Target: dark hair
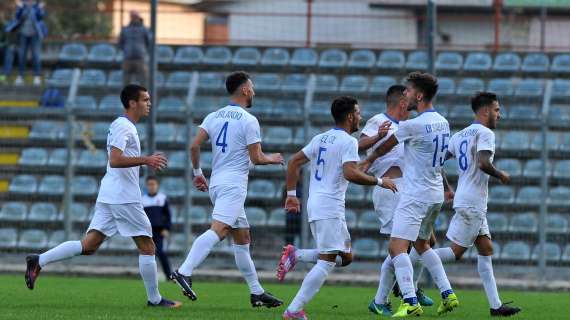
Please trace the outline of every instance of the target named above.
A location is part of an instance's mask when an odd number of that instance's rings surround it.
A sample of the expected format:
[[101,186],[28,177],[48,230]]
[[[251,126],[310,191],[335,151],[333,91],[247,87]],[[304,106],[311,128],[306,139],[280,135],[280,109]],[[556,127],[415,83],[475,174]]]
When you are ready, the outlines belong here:
[[412,83],[414,87],[418,90],[423,93],[423,100],[426,102],[430,102],[436,94],[438,89],[438,82],[436,77],[428,73],[414,72],[408,74],[406,81]]
[[348,96],[341,96],[334,99],[331,106],[331,112],[334,119],[337,124],[344,122],[347,118],[349,114],[355,111],[355,105],[359,103],[356,98]]
[[225,84],[227,92],[231,95],[235,93],[237,89],[249,80],[250,78],[249,74],[243,71],[238,71],[231,73],[226,79],[226,80]]
[[474,113],[476,113],[483,107],[489,106],[494,103],[492,102],[498,101],[498,97],[495,93],[482,91],[481,92],[477,92],[471,99],[471,106]]
[[155,182],[159,183],[159,181],[157,177],[153,175],[149,175],[149,177],[148,175],[145,181],[148,182],[152,180],[157,181]]
[[392,106],[398,103],[403,96],[404,98],[404,92],[406,88],[405,86],[398,84],[390,86],[386,93],[386,98],[387,104],[388,106]]
[[148,90],[144,87],[139,85],[133,84],[129,84],[124,87],[121,92],[120,97],[122,103],[124,108],[127,109],[129,108],[129,101],[134,100],[134,101],[138,101],[140,97],[140,93],[143,92],[147,92]]

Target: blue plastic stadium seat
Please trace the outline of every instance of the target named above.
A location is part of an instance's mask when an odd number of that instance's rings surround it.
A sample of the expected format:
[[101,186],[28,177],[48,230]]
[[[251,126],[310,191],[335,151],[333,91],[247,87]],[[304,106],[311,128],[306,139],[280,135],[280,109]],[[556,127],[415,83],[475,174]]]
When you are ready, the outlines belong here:
[[57,220],[58,216],[58,211],[56,207],[53,203],[42,202],[38,202],[31,205],[29,213],[27,217],[27,221],[42,221],[44,222]]
[[521,59],[519,55],[515,53],[501,53],[496,56],[493,66],[493,71],[506,72],[515,72],[519,70],[521,65]]
[[257,48],[249,47],[241,47],[236,50],[233,56],[232,62],[234,65],[247,66],[253,66],[258,64],[261,58],[261,53]]
[[516,105],[509,108],[508,116],[509,120],[516,121],[540,121],[540,117],[539,110],[537,107],[529,105]]
[[[542,176],[542,165],[543,163],[541,159],[531,159],[526,162],[523,172],[523,176],[527,178],[538,178]],[[552,163],[548,161],[546,169],[547,174],[550,174],[552,167]]]
[[455,81],[451,78],[444,77],[440,77],[439,79],[438,77],[438,95],[445,96],[449,96],[454,94],[456,88]]
[[313,49],[309,48],[296,48],[293,52],[290,62],[290,66],[306,67],[315,66],[318,60],[318,56],[317,52]]
[[172,62],[175,55],[174,50],[173,48],[167,45],[159,45],[156,52],[157,58],[157,62],[163,64],[170,63]]
[[475,52],[467,54],[463,68],[466,71],[489,71],[493,65],[491,56],[485,52]]
[[262,226],[266,225],[267,221],[267,215],[266,211],[262,208],[258,207],[249,207],[245,208],[247,218],[250,225],[255,226]]
[[[207,222],[208,216],[208,212],[206,208],[201,206],[194,206],[185,214],[188,214],[189,219],[192,224],[203,224]],[[181,223],[184,221],[184,210],[181,210],[180,214],[176,217],[176,222]]]
[[284,99],[286,100],[278,100],[275,105],[274,110],[275,115],[284,118],[294,118],[302,115],[303,111],[303,107],[298,100]]
[[281,87],[283,91],[288,92],[304,92],[306,89],[308,83],[308,79],[306,75],[304,74],[288,74],[285,78],[283,82]]
[[555,98],[566,98],[570,97],[570,80],[562,79],[555,79],[553,80],[552,91],[552,96]]
[[254,107],[251,111],[256,115],[262,117],[267,117],[271,116],[274,111],[274,103],[272,99],[268,98],[256,98],[254,101]]
[[12,228],[0,228],[0,248],[7,249],[11,249],[15,248],[17,244],[18,234],[16,229]]
[[452,119],[465,120],[474,118],[473,117],[473,112],[471,106],[467,105],[456,105],[451,108],[448,114],[448,117]]
[[518,213],[513,215],[510,222],[509,231],[513,232],[530,233],[535,233],[538,229],[538,223],[536,215],[533,213]]
[[378,58],[377,67],[381,69],[401,69],[405,66],[406,60],[403,52],[399,51],[391,50],[387,50],[381,52]]
[[489,81],[488,86],[488,91],[495,93],[501,97],[506,96],[510,96],[514,94],[514,85],[512,80],[507,78],[494,78]]
[[559,146],[558,150],[563,152],[567,152],[570,151],[570,133],[566,132],[567,133],[562,133],[560,136],[559,142]]
[[42,230],[34,229],[30,229],[22,231],[19,238],[18,247],[21,249],[42,249],[46,247],[48,238],[46,232]]
[[207,169],[211,169],[212,164],[213,156],[212,152],[202,152],[201,154],[200,163],[201,167]]
[[123,74],[122,70],[114,70],[109,73],[109,74],[107,82],[107,87],[112,88],[118,88],[122,87],[123,83]]
[[313,103],[310,109],[310,115],[313,117],[317,118],[321,118],[325,117],[330,114],[330,102],[327,100],[316,100],[318,101],[313,101]]
[[92,135],[92,139],[96,141],[106,141],[109,131],[110,123],[106,122],[95,122],[97,123],[92,123],[91,127]]
[[207,48],[203,58],[203,63],[210,65],[226,65],[230,63],[232,58],[232,53],[228,47],[218,46],[214,46],[216,47],[211,47]]
[[458,165],[457,160],[452,158],[445,161],[444,166],[445,173],[449,176],[453,177],[457,177],[458,175],[459,169]]
[[177,151],[171,153],[168,158],[168,167],[172,169],[184,169],[186,166],[186,153],[183,151]]
[[109,250],[120,251],[130,251],[136,249],[136,246],[133,240],[129,237],[124,237],[120,235],[117,234],[109,239],[108,242],[108,248]]
[[192,112],[200,116],[204,116],[209,113],[212,112],[221,107],[219,97],[215,96],[196,96],[194,101],[194,105],[192,107]]
[[94,177],[88,176],[76,176],[72,179],[71,186],[72,192],[76,195],[91,196],[96,195],[98,191],[98,185],[97,181]]
[[358,223],[357,225],[359,229],[366,230],[378,230],[379,228],[379,223],[378,216],[375,211],[369,210],[360,214],[360,218],[358,219]]
[[315,92],[319,93],[328,92],[336,92],[338,89],[338,80],[336,76],[327,74],[322,74],[324,75],[317,75],[316,78]]
[[344,77],[341,82],[340,91],[344,93],[362,93],[368,91],[368,80],[365,76],[357,75],[350,75]]
[[[544,248],[544,252],[546,261],[549,262],[556,262],[560,261],[562,253],[562,251],[560,247],[557,243],[551,242],[546,242]],[[532,261],[537,261],[539,260],[540,252],[540,244],[536,244],[534,247],[531,257]]]
[[49,86],[56,87],[69,87],[71,84],[73,70],[71,69],[56,69],[51,73],[50,77],[46,80],[46,84]]
[[501,149],[505,150],[514,151],[525,151],[529,149],[530,143],[529,132],[523,131],[510,131],[505,133],[502,137]]
[[360,257],[369,259],[376,258],[380,257],[380,247],[379,243],[375,240],[371,238],[361,238],[363,239],[358,239],[353,242],[352,247],[355,257],[358,258]]
[[562,255],[562,261],[566,262],[570,262],[570,244],[567,244]]
[[15,202],[11,201],[9,202],[4,202],[0,211],[0,220],[9,221],[23,221],[25,218],[27,210],[26,204],[22,202]]
[[[72,221],[87,222],[88,220],[89,210],[85,204],[75,203],[73,203],[71,207],[71,215]],[[64,209],[62,206],[62,213]]]
[[384,76],[375,76],[372,80],[370,84],[369,91],[371,94],[375,94],[383,96],[385,96],[386,93],[389,87],[398,83],[394,77]]
[[289,63],[290,55],[287,49],[283,48],[267,48],[263,53],[261,59],[261,65],[266,66],[284,66]]
[[275,184],[271,181],[262,179],[252,180],[249,184],[248,195],[253,198],[265,200],[270,200],[275,199],[277,190]]
[[84,44],[80,43],[68,43],[63,46],[59,54],[59,60],[66,62],[80,62],[84,60],[87,56],[88,52],[87,48]]
[[165,143],[174,142],[176,137],[177,131],[177,126],[171,123],[159,123],[154,127],[156,127],[155,132],[156,136],[155,138],[157,142],[161,143]]
[[570,120],[570,108],[564,105],[551,105],[550,108],[548,117],[551,125],[564,127]]
[[370,50],[356,50],[351,52],[349,57],[347,66],[351,68],[366,68],[368,69],[374,67],[376,59],[374,52]]
[[458,95],[465,96],[471,96],[475,93],[479,91],[484,91],[485,87],[484,81],[482,79],[476,78],[463,78],[458,83],[456,92]]
[[193,65],[201,63],[204,56],[201,48],[192,46],[184,46],[186,47],[181,47],[177,49],[176,54],[174,57],[173,62],[176,64],[189,65]]
[[495,166],[499,169],[508,172],[511,177],[518,177],[522,176],[522,165],[520,160],[516,159],[502,159],[497,161],[496,160]]
[[95,168],[105,168],[107,164],[107,154],[104,150],[99,149],[95,150],[82,150],[79,156],[77,163],[78,167]]
[[558,178],[562,178],[566,179],[570,178],[570,170],[568,170],[570,167],[570,160],[561,160],[556,163],[554,167],[553,172],[554,177]]
[[282,145],[291,144],[293,141],[293,131],[291,127],[269,127],[266,131],[264,136],[263,141],[270,144],[277,144]]
[[199,79],[198,88],[200,89],[215,90],[219,90],[225,87],[225,78],[223,73],[215,72],[203,72],[199,74]]
[[319,67],[328,68],[341,68],[345,66],[347,62],[348,58],[347,54],[345,51],[338,49],[328,49],[320,53],[320,58],[318,63]]
[[508,220],[506,215],[502,213],[491,213],[487,214],[487,221],[489,228],[493,232],[506,232],[508,229]]
[[167,196],[172,197],[181,197],[185,195],[185,183],[183,178],[166,177],[168,178],[164,178],[161,182],[161,189]]
[[86,59],[91,62],[100,62],[109,63],[113,62],[115,58],[116,52],[115,46],[107,43],[95,44],[97,45],[92,46]]
[[35,193],[37,188],[37,181],[35,177],[30,175],[17,175],[10,181],[9,192],[13,193],[17,193],[26,194]]
[[514,91],[515,96],[528,97],[539,97],[543,95],[543,81],[538,79],[524,79],[516,84],[515,89],[515,93]]
[[282,79],[278,74],[274,73],[265,73],[261,74],[254,75],[255,90],[261,92],[265,91],[270,92],[277,92],[280,88]]
[[286,213],[284,209],[285,208],[278,208],[274,209],[270,212],[269,217],[267,221],[267,225],[269,226],[284,227],[286,224]]
[[52,140],[62,139],[65,135],[65,124],[60,122],[46,121],[39,120],[34,122],[31,129],[29,137],[33,139]]
[[440,52],[437,56],[435,63],[435,69],[440,70],[457,71],[461,69],[463,65],[463,59],[462,55],[456,52]]
[[526,186],[519,189],[516,200],[516,204],[521,205],[538,205],[540,204],[540,200],[539,195],[541,194],[541,190],[539,187],[533,186]]
[[106,82],[106,76],[103,70],[97,69],[84,69],[81,73],[79,80],[79,86],[84,87],[100,87],[105,86]]
[[165,83],[165,87],[171,89],[188,89],[190,81],[191,81],[192,75],[190,72],[182,71],[176,71],[171,73],[170,73]]
[[91,96],[81,95],[82,96],[77,96],[75,100],[74,107],[78,109],[89,110],[93,110],[97,109],[97,102],[95,98],[96,97]]
[[549,68],[549,60],[548,56],[543,53],[531,53],[526,55],[522,63],[521,70],[525,72],[547,72]]
[[47,164],[48,156],[47,150],[42,148],[27,148],[22,150],[22,153],[19,159],[18,164],[26,166],[43,166]]
[[514,192],[513,188],[508,186],[494,186],[489,189],[489,203],[503,205],[513,204],[515,199]]
[[355,201],[357,201],[364,200],[366,193],[366,189],[362,186],[351,183],[348,186],[346,194],[346,200]]
[[527,261],[530,259],[530,248],[528,244],[524,242],[520,241],[510,241],[504,246],[502,250],[501,259],[509,261],[514,261],[518,260]]
[[553,72],[563,73],[567,73],[570,72],[570,54],[559,54],[554,57],[550,70]]
[[425,70],[427,69],[428,59],[427,53],[424,51],[414,51],[409,54],[405,65],[406,69],[414,71],[415,70]]
[[184,102],[180,98],[173,96],[167,96],[160,99],[158,105],[158,110],[162,111],[166,111],[181,112],[185,110],[186,106]]
[[[544,143],[543,142],[542,135],[541,133],[537,133],[533,135],[532,140],[530,145],[530,149],[534,151],[541,151]],[[558,146],[559,136],[559,135],[553,132],[552,132],[547,135],[547,149],[550,150],[556,150]]]
[[99,110],[103,110],[120,114],[124,109],[122,105],[122,103],[119,96],[115,94],[111,95],[107,95],[102,98],[99,104]]
[[[549,190],[549,202],[550,204],[555,206],[566,207],[570,206],[570,189],[569,187],[559,186],[560,187],[555,187]],[[567,172],[565,178],[568,178],[569,174]],[[566,165],[570,164],[567,162]],[[562,160],[564,161],[569,161],[567,160]]]
[[[48,166],[64,166],[66,165],[67,153],[67,149],[63,148],[57,148],[52,151],[48,159]],[[76,163],[77,161],[78,155],[76,149],[72,154],[72,163]]]
[[351,229],[356,227],[357,225],[357,215],[354,211],[350,209],[346,209],[345,212],[345,220],[347,224],[347,227]]
[[555,214],[549,213],[547,217],[547,233],[565,234],[568,230],[568,221],[565,215],[559,214]]

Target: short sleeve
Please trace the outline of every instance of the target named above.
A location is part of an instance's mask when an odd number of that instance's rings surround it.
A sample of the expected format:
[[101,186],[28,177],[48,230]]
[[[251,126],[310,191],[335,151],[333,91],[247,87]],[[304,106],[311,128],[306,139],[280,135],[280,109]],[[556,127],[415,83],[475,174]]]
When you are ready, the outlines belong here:
[[212,114],[209,114],[209,115],[205,117],[201,124],[200,123],[199,128],[201,128],[206,131],[206,132],[210,137],[211,133],[209,130],[210,123],[212,118]]
[[360,158],[358,154],[358,144],[356,139],[352,138],[347,142],[346,146],[343,151],[342,155],[342,159],[341,159],[343,164],[347,162],[356,162],[360,161]]
[[399,124],[398,130],[394,133],[394,135],[398,141],[399,142],[401,143],[412,138],[413,136],[413,125],[414,124],[409,121],[404,121]]
[[312,159],[315,157],[313,145],[313,141],[315,141],[315,138],[313,138],[302,150],[302,151],[308,159]]
[[124,151],[128,142],[130,133],[127,127],[123,125],[122,125],[114,124],[116,125],[111,125],[109,133],[109,145],[119,149],[122,151]]
[[256,118],[253,118],[246,123],[245,134],[246,144],[249,145],[256,143],[261,142],[261,138],[259,122]]
[[487,150],[488,151],[494,152],[495,148],[495,137],[494,133],[490,130],[480,130],[478,134],[477,147],[477,151]]
[[378,121],[376,117],[371,117],[366,123],[364,127],[360,133],[369,137],[375,136],[378,132],[379,125]]

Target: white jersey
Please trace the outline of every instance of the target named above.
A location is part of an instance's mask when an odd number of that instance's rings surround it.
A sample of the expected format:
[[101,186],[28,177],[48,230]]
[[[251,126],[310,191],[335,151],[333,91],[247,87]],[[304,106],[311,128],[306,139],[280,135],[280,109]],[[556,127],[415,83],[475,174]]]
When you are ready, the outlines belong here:
[[[127,168],[112,168],[108,161],[105,175],[102,179],[97,201],[102,203],[109,204],[141,203],[141,192],[139,184],[139,166]],[[107,138],[107,146],[108,158],[110,158],[111,148],[114,147],[122,151],[125,157],[141,157],[141,151],[139,138],[135,124],[124,116],[120,116],[111,123]]]
[[[382,177],[390,167],[399,167],[403,172],[404,160],[403,162],[404,148],[403,144],[398,144],[393,149],[383,156],[375,160],[372,164],[369,169],[370,172],[378,177]],[[384,113],[373,116],[368,120],[361,133],[367,136],[371,137],[376,135],[381,124],[386,121],[391,121],[391,126],[386,137],[380,140],[373,146],[366,151],[368,156],[380,145],[398,130],[399,122],[388,115]]]
[[345,178],[343,172],[343,164],[347,162],[358,162],[360,159],[358,153],[358,141],[344,130],[335,128],[315,136],[308,145],[303,148],[302,151],[310,161],[311,178],[309,187],[308,212],[309,223],[310,221],[335,218],[345,219],[345,195],[349,182]]
[[491,162],[493,161],[495,149],[495,136],[492,130],[476,122],[464,129],[453,135],[449,144],[449,151],[455,157],[458,164],[458,172],[459,176],[458,185],[454,199],[454,208],[471,207],[486,212],[487,208],[488,188],[489,175],[479,169],[478,162],[478,152],[484,150],[491,152]]
[[205,130],[210,138],[212,149],[212,171],[210,179],[210,186],[213,187],[219,185],[234,185],[247,187],[250,160],[247,146],[261,141],[260,127],[257,119],[243,108],[236,105],[229,105],[207,115],[199,127]]
[[394,135],[400,143],[404,143],[404,160],[405,164],[404,185],[402,197],[407,197],[425,203],[442,203],[444,199],[442,169],[447,151],[450,135],[449,125],[446,119],[433,109],[429,109],[419,114],[416,118],[401,122],[398,129]]

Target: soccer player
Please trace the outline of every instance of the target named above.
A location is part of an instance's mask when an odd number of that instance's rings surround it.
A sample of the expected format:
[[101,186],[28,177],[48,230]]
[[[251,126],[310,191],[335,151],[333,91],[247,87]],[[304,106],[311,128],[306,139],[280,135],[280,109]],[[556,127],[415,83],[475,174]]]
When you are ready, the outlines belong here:
[[[408,104],[404,94],[406,87],[402,85],[393,85],[387,90],[386,97],[387,108],[386,112],[378,114],[369,119],[363,129],[359,141],[359,150],[367,150],[368,155],[397,130],[400,121],[406,121],[409,115]],[[403,144],[398,144],[387,154],[375,160],[369,169],[369,172],[380,178],[389,177],[394,182],[400,191],[403,189],[404,148]],[[393,213],[400,199],[400,193],[394,193],[376,186],[373,190],[373,199],[374,209],[378,216],[380,224],[380,233],[389,237],[392,230]],[[388,316],[392,315],[389,293],[395,281],[394,277],[387,277],[390,272],[381,272],[378,290],[374,299],[370,303],[368,308],[371,312]],[[416,286],[416,293],[419,303],[423,306],[433,306],[433,301]],[[418,279],[422,268],[421,263],[414,263],[414,274]],[[386,124],[391,125],[387,136],[381,137]]]
[[436,249],[443,263],[459,260],[474,243],[478,251],[478,271],[484,287],[490,307],[490,316],[509,316],[519,312],[520,308],[511,306],[501,303],[494,276],[491,258],[493,254],[493,247],[486,217],[488,193],[488,185],[489,175],[494,177],[504,184],[510,183],[510,176],[506,172],[496,169],[492,163],[495,150],[495,135],[491,129],[495,129],[500,118],[500,107],[497,95],[489,92],[479,92],[471,98],[471,104],[475,117],[474,123],[453,135],[449,142],[448,157],[455,157],[458,164],[459,181],[454,200],[455,213],[450,223],[446,237],[452,242],[450,247]]
[[[310,161],[311,175],[307,208],[310,227],[317,246],[317,250],[285,250],[280,263],[280,272],[284,274],[293,267],[296,261],[315,262],[316,264],[306,276],[299,291],[283,315],[283,319],[308,319],[303,308],[317,293],[336,264],[337,256],[341,256],[341,265],[346,266],[352,262],[351,242],[345,219],[345,194],[349,182],[365,185],[378,185],[397,192],[395,184],[388,178],[383,179],[368,175],[358,169],[358,141],[350,135],[358,130],[361,117],[357,99],[344,96],[335,99],[332,104],[331,111],[336,127],[314,137],[311,142],[289,160],[287,171],[287,195],[285,206],[288,211],[299,212],[300,206],[296,193],[296,186],[299,179],[299,168]],[[283,267],[285,261],[289,267]],[[297,253],[303,257],[296,257]]]
[[435,111],[431,101],[437,93],[438,83],[435,77],[427,73],[413,72],[408,75],[405,93],[410,109],[416,109],[419,113],[416,118],[399,123],[398,130],[369,155],[360,165],[367,170],[376,159],[386,154],[401,142],[404,146],[404,185],[402,189],[400,200],[394,213],[393,224],[389,246],[389,255],[384,262],[388,265],[382,269],[395,274],[404,300],[393,317],[404,317],[412,315],[421,315],[423,311],[415,293],[412,262],[407,252],[410,242],[414,242],[414,247],[421,256],[422,263],[430,273],[441,293],[442,300],[438,308],[438,315],[451,311],[458,306],[459,302],[451,287],[438,254],[431,249],[429,241],[433,229],[433,225],[444,201],[444,187],[442,171],[450,136],[449,124],[445,118]]
[[156,170],[161,170],[167,166],[167,159],[160,153],[156,153],[150,156],[141,156],[140,143],[135,124],[143,117],[148,115],[151,105],[148,90],[141,86],[131,84],[126,86],[122,90],[120,98],[126,112],[111,123],[107,139],[108,162],[105,176],[102,179],[93,217],[84,238],[80,241],[67,241],[40,255],[31,255],[26,258],[27,268],[25,276],[26,284],[32,290],[42,268],[51,263],[71,258],[80,255],[93,255],[106,238],[112,236],[118,232],[125,237],[132,237],[139,251],[139,268],[147,294],[148,300],[147,305],[152,306],[174,308],[181,306],[180,302],[167,300],[161,296],[158,289],[157,266],[155,259],[155,247],[152,237],[152,228],[149,220],[143,209],[139,184],[139,166],[146,165]]
[[[255,267],[250,255],[250,236],[249,227],[244,208],[247,192],[248,175],[250,159],[255,165],[283,164],[284,160],[281,154],[277,153],[267,155],[262,152],[261,143],[260,127],[257,119],[247,111],[252,105],[254,94],[254,87],[248,73],[238,71],[229,75],[226,80],[226,88],[231,100],[228,105],[208,115],[203,121],[190,147],[194,176],[193,185],[202,192],[209,191],[210,198],[214,204],[211,227],[195,240],[187,257],[179,269],[172,273],[171,278],[177,282],[186,296],[193,300],[197,298],[192,288],[192,273],[205,259],[215,245],[229,235],[233,237],[233,247],[236,265],[250,288],[250,302],[253,307],[264,306],[270,308],[282,305],[282,301],[265,291],[260,284]],[[200,145],[210,138],[213,155],[212,171],[209,184],[200,167]]]

